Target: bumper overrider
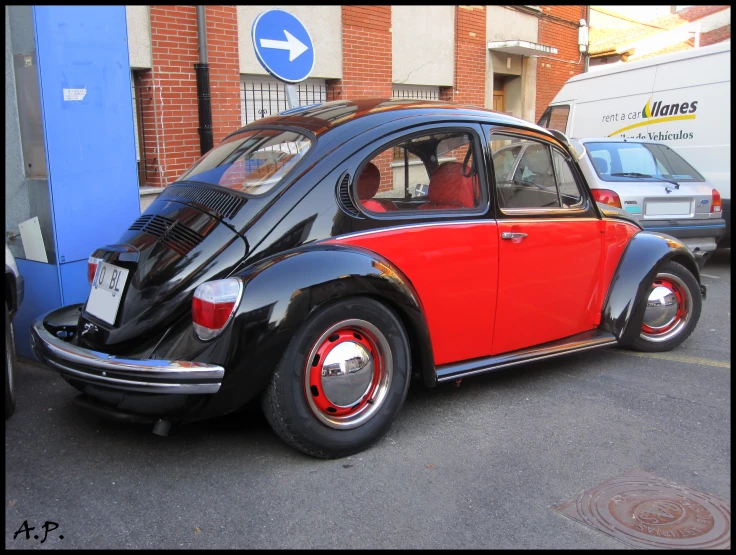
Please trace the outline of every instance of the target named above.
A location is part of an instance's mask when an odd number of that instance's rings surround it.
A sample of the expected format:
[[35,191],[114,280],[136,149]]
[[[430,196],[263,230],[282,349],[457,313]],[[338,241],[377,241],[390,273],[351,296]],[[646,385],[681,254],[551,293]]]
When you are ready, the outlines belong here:
[[[31,327],[31,345],[34,353],[39,360],[62,374],[65,378],[115,391],[140,393],[188,395],[193,394],[214,394],[219,391],[224,374],[224,367],[199,362],[144,359],[127,359],[79,347],[55,335],[47,327],[46,322],[60,316],[62,320],[70,307],[65,307],[45,314],[37,319]],[[59,329],[55,326],[49,326],[53,329]]]

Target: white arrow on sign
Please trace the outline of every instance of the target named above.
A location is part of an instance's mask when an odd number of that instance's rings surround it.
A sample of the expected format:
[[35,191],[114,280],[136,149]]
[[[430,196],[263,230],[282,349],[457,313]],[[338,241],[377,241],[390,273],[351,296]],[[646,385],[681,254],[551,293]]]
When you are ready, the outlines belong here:
[[270,48],[284,50],[289,50],[289,60],[290,62],[294,60],[309,49],[306,45],[287,31],[284,29],[284,34],[286,38],[286,41],[273,40],[269,39],[260,39],[260,46],[263,48]]

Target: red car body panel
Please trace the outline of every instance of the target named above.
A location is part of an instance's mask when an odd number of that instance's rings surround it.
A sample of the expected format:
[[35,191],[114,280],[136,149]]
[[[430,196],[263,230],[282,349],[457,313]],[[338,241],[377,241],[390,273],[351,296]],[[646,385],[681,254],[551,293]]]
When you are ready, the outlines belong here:
[[600,314],[603,308],[603,303],[617,267],[625,249],[629,243],[630,238],[641,230],[633,224],[614,220],[606,219],[602,221],[605,228],[604,239],[604,265],[602,279],[602,293],[598,309]]
[[596,327],[596,312],[600,311],[599,295],[601,275],[602,237],[599,219],[551,219],[499,220],[499,234],[504,232],[527,233],[525,239],[501,240],[496,328],[492,351],[494,355],[540,344],[576,334]]
[[435,365],[443,364],[487,356],[491,353],[496,310],[499,246],[499,234],[497,221],[490,220],[458,224],[429,224],[336,238],[328,242],[361,246],[379,254],[390,261],[406,275],[420,296],[431,338]]

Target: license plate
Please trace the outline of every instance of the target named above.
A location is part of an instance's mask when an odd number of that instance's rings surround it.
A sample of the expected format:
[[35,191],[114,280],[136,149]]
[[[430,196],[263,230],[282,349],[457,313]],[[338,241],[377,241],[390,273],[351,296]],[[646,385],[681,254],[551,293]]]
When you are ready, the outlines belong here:
[[681,202],[649,202],[646,206],[646,215],[687,215],[691,214],[691,201],[683,201]]
[[86,307],[86,312],[94,316],[111,325],[114,325],[129,271],[125,269],[103,262],[98,267],[92,286]]

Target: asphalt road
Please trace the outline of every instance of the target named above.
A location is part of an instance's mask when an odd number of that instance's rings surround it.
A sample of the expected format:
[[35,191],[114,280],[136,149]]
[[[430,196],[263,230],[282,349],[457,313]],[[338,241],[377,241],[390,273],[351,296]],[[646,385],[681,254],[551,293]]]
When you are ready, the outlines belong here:
[[[659,357],[639,356],[612,347],[508,370],[430,389],[414,383],[406,404],[388,435],[372,448],[351,458],[329,461],[311,459],[283,445],[257,410],[182,427],[166,439],[153,435],[149,426],[123,425],[92,417],[71,403],[76,392],[57,375],[29,361],[20,362],[17,373],[17,412],[6,424],[6,548],[513,548],[592,549],[625,548],[620,542],[557,514],[551,506],[570,500],[580,492],[637,467],[731,502],[730,251],[719,251],[703,270],[708,296],[698,328],[680,348]],[[44,522],[58,523],[58,529],[43,533]],[[16,535],[25,521],[36,530]]]

